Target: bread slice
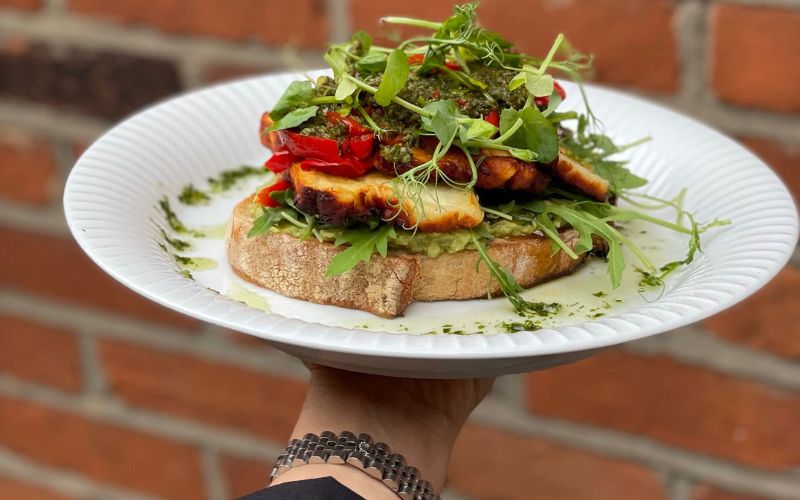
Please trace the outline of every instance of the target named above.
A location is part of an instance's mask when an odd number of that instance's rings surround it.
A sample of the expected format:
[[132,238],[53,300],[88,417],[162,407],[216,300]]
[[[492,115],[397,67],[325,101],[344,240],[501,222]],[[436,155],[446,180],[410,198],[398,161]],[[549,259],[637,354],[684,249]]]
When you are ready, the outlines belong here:
[[[325,271],[332,257],[344,249],[312,238],[301,240],[285,233],[268,233],[251,238],[246,237],[254,222],[250,207],[251,198],[247,198],[235,207],[227,243],[228,259],[234,271],[242,278],[286,296],[318,303],[363,310],[387,318],[401,316],[412,301],[430,301],[472,299],[501,293],[498,284],[492,280],[485,265],[479,264],[480,258],[477,251],[467,250],[435,257],[391,251],[385,258],[374,254],[369,262],[361,262],[351,271],[339,276],[326,278]],[[502,238],[491,241],[488,245],[489,255],[512,273],[520,285],[527,288],[547,280],[573,272],[585,260],[585,254],[574,260],[562,251],[553,254],[551,241],[543,236],[531,235],[522,237]],[[571,229],[561,230],[561,238],[573,249],[578,242],[578,233]]]

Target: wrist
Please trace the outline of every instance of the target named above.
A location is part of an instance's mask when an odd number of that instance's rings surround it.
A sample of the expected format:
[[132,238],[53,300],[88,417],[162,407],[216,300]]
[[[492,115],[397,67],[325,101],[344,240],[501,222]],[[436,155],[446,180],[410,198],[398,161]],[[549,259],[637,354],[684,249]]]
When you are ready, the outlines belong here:
[[422,404],[415,398],[400,391],[387,394],[379,390],[373,392],[361,390],[355,393],[348,384],[334,383],[324,380],[316,380],[313,375],[299,419],[293,433],[293,438],[301,438],[308,433],[319,433],[325,430],[340,432],[346,430],[356,433],[369,433],[375,440],[385,442],[396,452],[406,457],[406,463],[419,469],[422,477],[431,483],[435,491],[440,492],[444,485],[447,467],[452,447],[461,427],[443,415]]

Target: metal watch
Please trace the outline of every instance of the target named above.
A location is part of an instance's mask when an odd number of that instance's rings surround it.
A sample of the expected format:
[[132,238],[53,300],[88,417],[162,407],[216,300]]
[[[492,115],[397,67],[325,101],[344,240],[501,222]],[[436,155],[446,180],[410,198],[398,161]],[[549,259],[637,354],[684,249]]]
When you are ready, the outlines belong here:
[[405,500],[440,500],[439,496],[434,493],[429,482],[420,478],[419,470],[406,464],[406,460],[401,454],[393,454],[387,444],[381,442],[375,443],[369,434],[362,433],[358,435],[345,431],[338,435],[329,431],[325,431],[318,435],[311,433],[307,434],[301,439],[291,439],[287,447],[279,457],[270,476],[270,481],[290,469],[309,464],[348,464],[363,470],[372,477],[382,482]]

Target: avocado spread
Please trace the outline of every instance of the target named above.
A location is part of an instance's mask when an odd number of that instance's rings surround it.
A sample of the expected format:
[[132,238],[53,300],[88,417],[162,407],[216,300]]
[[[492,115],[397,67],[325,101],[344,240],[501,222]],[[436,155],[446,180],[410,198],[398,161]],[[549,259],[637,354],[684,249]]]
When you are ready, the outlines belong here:
[[[472,248],[471,237],[472,230],[466,229],[461,229],[448,232],[418,232],[395,228],[396,237],[389,241],[389,247],[394,250],[434,257],[447,253],[453,253]],[[482,233],[488,233],[497,238],[531,235],[539,230],[537,223],[523,223],[515,221],[501,220],[485,220],[481,224]],[[285,233],[300,238],[308,234],[307,228],[301,227],[284,220],[277,223],[268,230],[274,233]],[[318,227],[317,232],[322,241],[333,242],[348,228],[342,227]],[[255,202],[252,206],[252,213],[255,218],[259,217],[263,212],[263,208]],[[302,217],[296,218],[302,220]]]

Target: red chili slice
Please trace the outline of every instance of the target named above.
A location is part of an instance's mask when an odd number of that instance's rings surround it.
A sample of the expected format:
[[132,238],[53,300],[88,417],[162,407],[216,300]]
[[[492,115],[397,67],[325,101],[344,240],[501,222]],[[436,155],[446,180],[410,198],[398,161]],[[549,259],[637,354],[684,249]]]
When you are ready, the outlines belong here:
[[[408,56],[408,61],[410,65],[419,65],[423,64],[425,58],[425,54],[413,54]],[[450,60],[446,60],[444,64],[445,67],[451,70],[457,71],[462,69],[460,64],[456,61]]]
[[262,189],[258,194],[258,202],[264,206],[271,207],[277,207],[278,203],[273,199],[271,198],[270,194],[273,192],[282,191],[288,189],[290,186],[286,180],[280,179],[273,184]]
[[298,161],[298,157],[294,155],[289,151],[285,149],[283,149],[276,152],[265,162],[264,166],[271,171],[275,173],[280,173],[286,170],[294,163]]
[[[534,98],[535,104],[540,107],[547,107],[549,103],[549,97],[546,96],[542,97],[538,97]],[[561,97],[562,101],[566,98],[566,93],[562,86],[557,82],[554,81],[554,89],[558,94]]]
[[500,116],[497,110],[491,110],[484,119],[486,121],[490,123],[496,127],[499,127]]
[[557,82],[554,81],[554,88],[561,98],[563,101],[566,97],[566,93],[562,86]]

